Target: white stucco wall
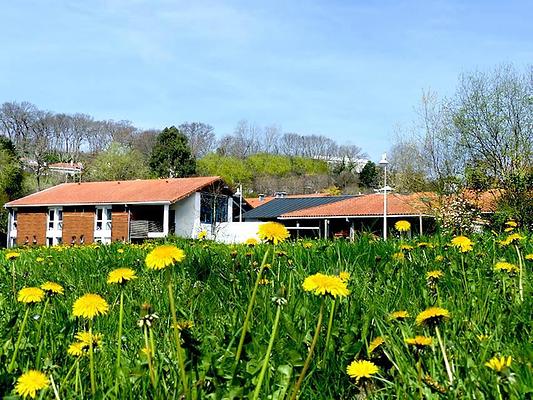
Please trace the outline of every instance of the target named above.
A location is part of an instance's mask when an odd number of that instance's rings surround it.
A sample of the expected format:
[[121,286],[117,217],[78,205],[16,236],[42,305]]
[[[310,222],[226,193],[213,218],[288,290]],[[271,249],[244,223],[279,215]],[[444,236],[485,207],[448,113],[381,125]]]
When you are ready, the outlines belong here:
[[225,243],[243,243],[250,238],[257,238],[258,227],[263,222],[229,222],[225,223],[220,223],[215,226],[214,233],[210,238],[217,241]]
[[190,196],[181,200],[170,207],[175,210],[175,235],[188,238],[194,237],[200,220],[200,193],[195,193]]

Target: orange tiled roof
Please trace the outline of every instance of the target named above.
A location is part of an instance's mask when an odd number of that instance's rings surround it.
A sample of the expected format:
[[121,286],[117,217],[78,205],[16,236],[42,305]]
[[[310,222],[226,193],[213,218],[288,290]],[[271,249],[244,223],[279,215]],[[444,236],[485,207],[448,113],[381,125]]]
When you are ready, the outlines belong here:
[[[305,218],[324,217],[375,216],[383,215],[383,194],[370,194],[348,199],[333,203],[309,208],[291,212],[283,215],[279,218]],[[428,203],[435,199],[436,195],[432,193],[418,193],[409,195],[393,194],[388,194],[387,199],[387,215],[428,215],[429,208]]]
[[7,203],[6,207],[55,205],[116,204],[165,202],[173,203],[222,179],[217,176],[206,177],[141,180],[71,183],[65,183]]

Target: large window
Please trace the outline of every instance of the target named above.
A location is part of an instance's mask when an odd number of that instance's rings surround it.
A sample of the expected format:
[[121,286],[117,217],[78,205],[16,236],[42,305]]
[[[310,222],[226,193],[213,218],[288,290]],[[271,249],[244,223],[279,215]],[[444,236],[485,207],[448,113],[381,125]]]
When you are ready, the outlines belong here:
[[94,236],[94,241],[97,243],[102,243],[107,244],[111,242],[112,216],[112,211],[111,206],[105,206],[101,207],[96,207],[95,219]]
[[228,222],[228,197],[224,195],[216,194],[205,193],[201,193],[201,201],[200,218],[200,222],[210,224],[221,222]]
[[48,209],[47,224],[47,230],[46,235],[47,241],[47,245],[51,246],[61,244],[62,242],[63,215],[63,210],[58,207],[54,207]]

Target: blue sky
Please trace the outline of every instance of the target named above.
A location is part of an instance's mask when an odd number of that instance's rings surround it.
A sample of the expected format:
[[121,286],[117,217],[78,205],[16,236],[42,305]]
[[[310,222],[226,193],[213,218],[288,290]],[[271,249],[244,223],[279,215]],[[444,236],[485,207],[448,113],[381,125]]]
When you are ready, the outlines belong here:
[[129,120],[141,128],[158,128],[187,121],[202,121],[214,126],[219,136],[232,131],[239,119],[246,119],[260,125],[279,124],[286,131],[308,134],[323,134],[343,143],[357,144],[374,159],[390,147],[397,126],[408,126],[416,117],[415,110],[423,89],[431,89],[442,95],[453,95],[459,74],[476,70],[489,70],[501,63],[512,63],[520,69],[533,61],[533,1],[527,1],[276,1],[157,1],[127,0],[93,1],[1,1],[0,101],[29,101],[44,109],[66,113],[83,112],[100,119]]

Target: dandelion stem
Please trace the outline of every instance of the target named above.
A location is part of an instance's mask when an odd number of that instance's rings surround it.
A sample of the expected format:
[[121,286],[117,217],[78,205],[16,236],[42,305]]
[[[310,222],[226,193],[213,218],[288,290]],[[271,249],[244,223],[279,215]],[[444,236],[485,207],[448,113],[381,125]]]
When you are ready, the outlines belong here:
[[29,313],[29,305],[26,309],[26,311],[20,328],[19,335],[16,342],[13,355],[10,363],[8,367],[7,372],[10,373],[13,369],[20,344],[21,340],[27,321]]
[[323,355],[322,360],[323,361],[325,360],[326,354],[328,350],[328,347],[331,336],[333,322],[336,303],[336,299],[334,299],[331,304],[327,332],[325,346]]
[[304,379],[308,368],[312,359],[313,352],[315,347],[318,340],[319,335],[323,317],[324,303],[324,298],[322,301],[319,314],[314,336],[311,345],[309,349],[308,354],[301,372],[295,386],[290,399],[295,400],[297,397],[299,390]]
[[15,265],[14,261],[11,262],[12,270],[12,287],[14,299],[15,302],[17,298],[16,285],[16,276]]
[[153,365],[154,362],[155,348],[154,338],[153,331],[152,329],[149,330],[150,350],[150,354],[152,358],[152,365],[155,383],[155,385],[156,387],[158,383],[158,379],[157,370]]
[[262,384],[266,371],[268,367],[270,357],[272,349],[277,333],[281,312],[281,305],[278,304],[272,332],[267,350],[256,386],[252,399],[255,400],[259,399],[259,396]]
[[447,356],[443,340],[440,333],[438,326],[436,326],[435,329],[440,348],[442,353],[446,369],[450,384],[451,386],[453,383],[453,376]]
[[47,298],[44,305],[39,324],[37,334],[37,342],[39,343],[39,347],[35,363],[37,369],[39,369],[40,365],[42,351],[43,345],[43,341],[41,341],[41,338],[42,326],[44,322],[44,317],[49,303],[49,299],[47,296]]
[[255,301],[257,291],[262,274],[266,261],[269,252],[267,250],[264,256],[257,276],[252,294],[247,310],[242,328],[241,336],[239,342],[235,358],[235,370],[241,355],[246,333],[247,331],[248,325],[253,308]]
[[184,357],[181,342],[180,334],[177,322],[172,284],[171,280],[169,278],[168,285],[168,291],[171,313],[173,325],[173,329],[179,366],[180,370],[180,375],[182,383],[185,399],[189,399],[189,391],[187,383],[187,377],[186,375]]
[[94,348],[93,344],[92,327],[92,320],[89,320],[89,335],[90,339],[89,344],[89,352],[90,374],[91,390],[93,397],[94,397],[96,390],[96,383],[94,371]]
[[124,292],[122,287],[120,293],[119,316],[119,323],[117,337],[117,350],[116,373],[116,384],[115,388],[118,395],[119,383],[119,374],[121,363],[121,357],[122,337],[123,315],[124,311],[123,304]]
[[150,380],[154,388],[154,392],[156,389],[156,385],[154,369],[153,365],[152,352],[152,348],[149,343],[148,334],[148,327],[145,326],[143,330],[144,330],[145,349],[147,350],[147,357],[148,361],[149,373]]
[[517,253],[519,266],[519,289],[520,299],[522,303],[524,301],[523,292],[523,265],[522,258],[518,245],[515,244],[515,248]]

